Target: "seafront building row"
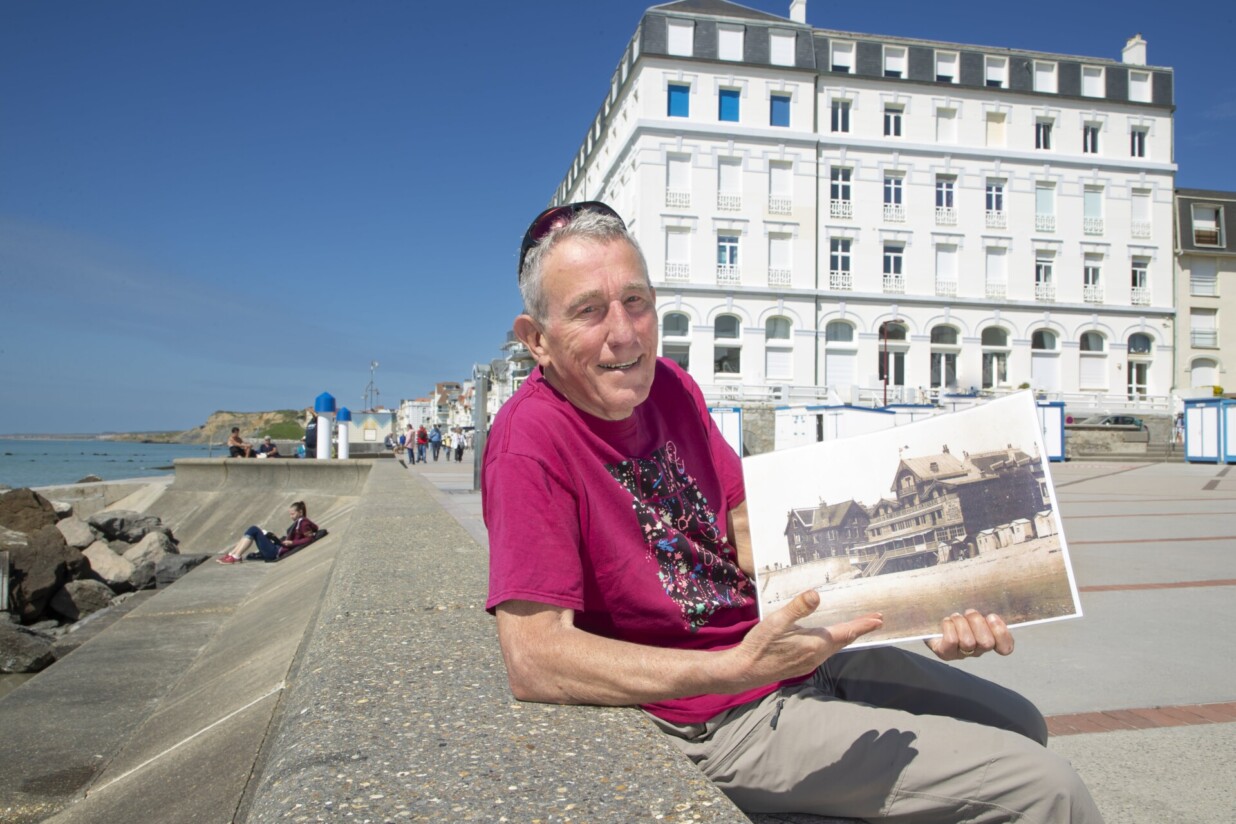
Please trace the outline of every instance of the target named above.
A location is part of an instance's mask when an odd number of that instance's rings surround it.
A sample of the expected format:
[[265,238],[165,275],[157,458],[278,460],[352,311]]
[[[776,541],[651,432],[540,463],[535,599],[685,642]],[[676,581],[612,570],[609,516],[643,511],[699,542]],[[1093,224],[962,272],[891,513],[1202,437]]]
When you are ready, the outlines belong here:
[[[950,392],[996,394],[1024,386],[1074,407],[1174,411],[1171,396],[1209,393],[1223,384],[1231,346],[1223,346],[1221,318],[1236,316],[1236,193],[1174,189],[1174,71],[1148,63],[1148,43],[1138,34],[1126,41],[1119,60],[835,31],[807,25],[805,0],[790,1],[786,18],[720,0],[682,0],[650,7],[623,51],[603,99],[550,203],[603,199],[619,212],[642,244],[658,299],[661,352],[687,368],[712,402],[847,403],[931,402]],[[533,365],[523,345],[509,335],[492,373],[491,411],[514,391]]]

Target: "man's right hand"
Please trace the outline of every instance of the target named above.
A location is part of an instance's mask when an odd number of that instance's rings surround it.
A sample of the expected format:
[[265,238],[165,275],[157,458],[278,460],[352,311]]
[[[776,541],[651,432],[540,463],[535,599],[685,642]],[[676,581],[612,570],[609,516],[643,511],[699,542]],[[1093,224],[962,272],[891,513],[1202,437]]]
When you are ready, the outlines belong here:
[[814,670],[828,658],[856,641],[859,637],[882,627],[882,614],[875,613],[824,628],[803,628],[797,623],[810,615],[819,607],[820,593],[810,590],[800,594],[783,607],[767,616],[748,633],[740,644],[725,653],[723,678],[735,678],[736,692],[792,677],[804,675]]

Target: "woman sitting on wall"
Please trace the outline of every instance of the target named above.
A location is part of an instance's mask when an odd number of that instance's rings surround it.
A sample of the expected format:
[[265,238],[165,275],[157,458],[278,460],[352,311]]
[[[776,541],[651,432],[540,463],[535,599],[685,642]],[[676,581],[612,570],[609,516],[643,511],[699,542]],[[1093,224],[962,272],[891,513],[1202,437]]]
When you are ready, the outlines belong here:
[[227,565],[241,563],[249,547],[256,545],[258,551],[252,555],[269,562],[277,560],[281,557],[312,542],[319,536],[319,529],[307,516],[306,506],[302,500],[290,504],[288,512],[293,521],[284,538],[280,539],[272,533],[267,533],[256,526],[250,526],[234,547],[215,560],[219,563]]

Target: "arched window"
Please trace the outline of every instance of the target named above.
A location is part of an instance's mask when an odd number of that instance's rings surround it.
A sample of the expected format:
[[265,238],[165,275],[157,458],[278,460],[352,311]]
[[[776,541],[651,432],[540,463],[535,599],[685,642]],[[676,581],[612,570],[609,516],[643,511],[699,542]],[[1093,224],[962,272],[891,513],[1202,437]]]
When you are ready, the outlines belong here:
[[958,386],[957,373],[957,361],[959,352],[958,339],[958,331],[955,327],[947,325],[937,325],[931,329],[930,376],[930,385],[932,389],[954,389]]
[[1096,389],[1107,390],[1109,383],[1106,341],[1102,333],[1095,331],[1086,331],[1081,334],[1079,341],[1079,387],[1085,389]]
[[832,320],[825,327],[825,383],[844,399],[849,400],[852,396],[853,388],[857,382],[857,364],[858,358],[855,342],[855,327],[849,321]]
[[787,317],[770,317],[765,324],[765,377],[770,380],[788,380],[793,377],[791,332],[791,323]]
[[987,389],[1003,386],[1008,383],[1007,372],[1007,366],[1009,353],[1008,330],[998,326],[991,326],[984,329],[981,334],[982,358],[982,388]]
[[1146,333],[1132,333],[1127,340],[1127,364],[1126,368],[1127,388],[1127,397],[1131,400],[1143,398],[1149,394],[1149,385],[1150,369],[1152,361],[1152,338]]
[[1152,342],[1151,337],[1143,333],[1133,333],[1128,340],[1128,351],[1130,355],[1150,355],[1152,348]]
[[1032,350],[1044,350],[1053,351],[1057,349],[1057,337],[1055,333],[1049,330],[1037,330],[1032,333],[1031,346]]
[[740,322],[739,318],[733,315],[722,315],[717,317],[714,323],[714,336],[719,339],[738,339],[740,336]]
[[1095,331],[1087,331],[1082,334],[1080,338],[1080,351],[1085,352],[1104,352],[1106,349],[1104,336],[1100,333]]
[[831,343],[849,343],[854,341],[854,326],[848,322],[842,321],[831,321],[826,325],[825,336],[826,342]]
[[939,325],[932,328],[931,333],[931,344],[953,345],[957,345],[958,341],[958,332],[956,328],[948,325]]
[[663,318],[662,333],[663,337],[689,337],[689,319],[686,314],[679,312],[670,312]]
[[904,387],[906,354],[908,349],[907,340],[907,329],[904,323],[897,321],[886,321],[879,326],[879,347],[877,351],[877,378],[886,386]]
[[773,317],[766,320],[765,327],[766,341],[790,341],[791,325],[789,319],[782,317]]
[[714,322],[714,373],[735,376],[741,375],[741,321],[736,315],[719,315]]
[[690,325],[688,316],[684,313],[678,312],[671,312],[664,317],[662,325],[662,355],[672,360],[685,370],[689,370],[690,360]]
[[882,324],[880,328],[880,336],[882,340],[893,341],[905,341],[907,338],[907,330],[905,325],[898,321],[889,321]]
[[1190,382],[1191,388],[1213,386],[1218,383],[1218,362],[1212,358],[1195,358],[1191,364],[1191,378]]
[[1000,327],[993,326],[983,330],[981,337],[981,346],[1008,347],[1008,331]]

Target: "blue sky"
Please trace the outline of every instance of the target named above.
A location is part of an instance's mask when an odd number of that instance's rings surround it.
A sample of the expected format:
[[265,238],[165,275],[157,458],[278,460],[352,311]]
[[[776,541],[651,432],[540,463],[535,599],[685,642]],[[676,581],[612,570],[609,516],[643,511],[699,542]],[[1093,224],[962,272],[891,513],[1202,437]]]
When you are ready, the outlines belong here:
[[[526,223],[549,199],[605,94],[611,74],[648,3],[633,0],[280,2],[121,0],[0,0],[0,433],[126,431],[189,428],[219,409],[247,411],[306,406],[323,390],[358,410],[374,359],[381,403],[425,395],[436,381],[466,379],[473,363],[494,359],[518,308],[514,254]],[[1236,74],[1229,68],[1236,4],[1212,2],[1089,4],[1051,0],[1023,4],[894,2],[851,4],[808,0],[808,22],[817,27],[1114,58],[1134,31],[1148,39],[1150,63],[1176,68],[1178,186],[1236,190]],[[785,16],[790,0],[749,0],[745,5]]]

